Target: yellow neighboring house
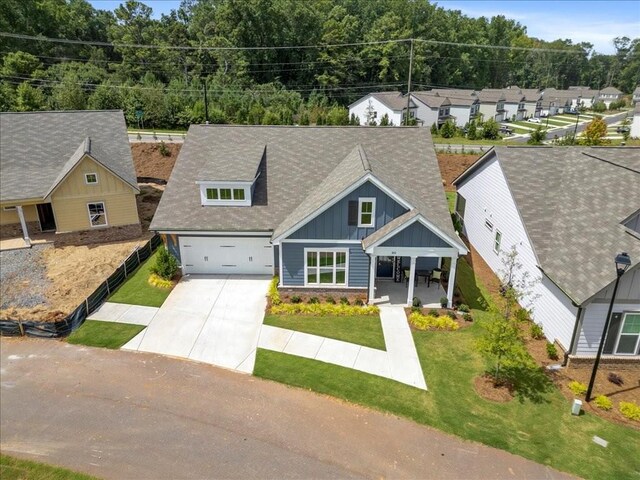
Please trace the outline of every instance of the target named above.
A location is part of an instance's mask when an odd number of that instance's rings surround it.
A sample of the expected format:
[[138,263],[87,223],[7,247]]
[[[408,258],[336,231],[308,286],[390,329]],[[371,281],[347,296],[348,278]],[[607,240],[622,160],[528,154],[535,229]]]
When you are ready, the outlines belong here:
[[50,231],[58,233],[102,230],[116,227],[127,232],[127,236],[141,233],[135,196],[139,193],[123,112],[119,111],[53,111],[44,112],[0,113],[0,234],[4,238],[21,234],[29,245],[31,233]]

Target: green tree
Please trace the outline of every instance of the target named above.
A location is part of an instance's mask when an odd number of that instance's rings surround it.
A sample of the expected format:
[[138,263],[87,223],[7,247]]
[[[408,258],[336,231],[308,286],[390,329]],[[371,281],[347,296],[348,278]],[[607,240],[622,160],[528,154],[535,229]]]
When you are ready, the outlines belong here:
[[455,123],[451,120],[450,119],[445,121],[440,130],[440,133],[443,138],[451,138],[455,136],[457,132],[457,129]]
[[534,131],[530,133],[530,137],[527,141],[528,144],[533,145],[541,145],[546,138],[547,132],[542,126],[543,125],[538,125]]
[[29,111],[34,111],[43,110],[46,105],[46,98],[42,90],[36,87],[32,87],[28,82],[23,82],[18,87],[16,91],[15,102],[15,110],[20,112]]
[[473,121],[469,123],[467,131],[467,138],[471,140],[476,140],[477,138],[477,128],[476,123],[477,122]]
[[381,119],[380,122],[380,126],[390,126],[391,122],[390,123],[389,117],[387,113],[385,113]]
[[486,139],[494,140],[499,138],[499,126],[497,122],[492,118],[483,123],[483,138]]
[[431,136],[434,137],[438,136],[438,132],[439,134],[437,123],[434,122],[431,126],[430,129]]
[[606,142],[605,138],[607,134],[607,125],[604,120],[600,116],[596,116],[586,127],[580,139],[580,143],[587,145],[600,145]]
[[176,257],[171,254],[165,246],[161,246],[158,251],[158,255],[156,259],[155,264],[151,266],[150,271],[155,274],[166,280],[170,280],[177,273],[178,267],[178,263]]
[[598,101],[593,104],[591,110],[597,113],[601,113],[605,111],[606,111],[607,108],[605,103],[602,101]]

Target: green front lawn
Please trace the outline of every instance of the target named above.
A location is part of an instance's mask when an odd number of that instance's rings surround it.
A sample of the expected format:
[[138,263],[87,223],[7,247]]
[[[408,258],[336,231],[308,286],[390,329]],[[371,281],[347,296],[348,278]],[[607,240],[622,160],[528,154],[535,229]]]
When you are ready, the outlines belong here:
[[148,283],[149,274],[151,274],[150,269],[155,262],[158,255],[157,251],[137,269],[134,274],[127,279],[112,295],[108,300],[111,302],[156,307],[160,307],[169,294],[171,290],[153,286]]
[[86,320],[82,326],[67,337],[67,341],[72,344],[76,344],[113,349],[118,349],[124,345],[146,327],[143,326],[130,324],[90,320]]
[[75,472],[65,469],[37,462],[18,459],[4,454],[0,456],[0,479],[5,480],[95,480],[95,477]]
[[473,145],[484,146],[507,145],[511,144],[518,145],[518,142],[510,142],[507,140],[498,139],[496,140],[484,140],[486,139],[471,140],[465,137],[457,137],[447,138],[437,137],[433,137],[433,142],[437,151],[443,148],[447,149],[446,148],[447,145]]
[[379,316],[375,315],[343,316],[317,316],[273,315],[267,315],[264,320],[264,324],[334,339],[382,350],[386,349],[384,338]]
[[491,301],[491,295],[485,287],[479,280],[465,258],[459,258],[457,265],[456,279],[456,284],[464,300],[464,303],[472,309],[486,310]]
[[[640,467],[640,432],[604,420],[596,416],[587,414],[576,417],[570,415],[570,404],[555,387],[537,399],[525,398],[512,400],[507,403],[497,403],[485,400],[476,394],[472,380],[484,371],[485,363],[473,346],[482,332],[478,322],[486,321],[491,314],[474,310],[474,326],[455,332],[414,332],[414,338],[429,390],[425,392],[394,381],[334,365],[275,352],[258,349],[254,375],[330,395],[379,410],[403,416],[464,438],[506,450],[560,470],[571,472],[586,478],[605,479],[637,478]],[[591,441],[594,434],[609,441],[608,449],[602,448]]]
[[447,200],[450,213],[452,213],[455,211],[456,199],[456,192],[446,192],[445,191]]

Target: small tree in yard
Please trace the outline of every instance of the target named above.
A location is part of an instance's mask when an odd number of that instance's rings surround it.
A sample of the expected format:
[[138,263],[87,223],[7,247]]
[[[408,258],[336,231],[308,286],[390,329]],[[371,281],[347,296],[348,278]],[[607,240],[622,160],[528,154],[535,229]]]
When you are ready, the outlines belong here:
[[534,301],[533,288],[537,281],[530,279],[527,272],[520,273],[523,265],[519,263],[517,249],[514,245],[509,252],[503,253],[502,260],[504,267],[501,273],[501,296],[491,308],[496,317],[484,325],[485,332],[479,340],[477,345],[479,350],[492,364],[491,372],[493,377],[494,385],[499,386],[509,380],[510,369],[514,371],[531,366],[533,362],[525,348],[519,323],[515,313],[524,303]]
[[387,113],[385,113],[381,119],[380,122],[380,126],[389,126],[392,124]]
[[607,125],[601,117],[595,117],[587,126],[582,137],[581,142],[587,145],[600,145],[606,142],[605,138],[607,134]]
[[493,119],[488,119],[483,125],[483,136],[485,139],[494,140],[499,138],[499,126],[497,122]]
[[164,247],[160,247],[155,264],[150,268],[151,272],[166,280],[171,280],[178,270],[178,264],[177,259]]
[[471,140],[476,140],[477,138],[477,129],[476,122],[471,122],[468,127],[467,132],[467,138]]
[[442,126],[441,129],[441,134],[443,138],[451,138],[455,136],[457,132],[457,130],[456,126],[454,122],[450,120],[446,120]]
[[543,129],[541,125],[539,125],[536,129],[535,131],[531,132],[530,137],[527,141],[528,144],[533,145],[541,145],[545,139],[546,137],[547,132]]
[[433,137],[434,137],[438,135],[438,128],[436,123],[435,123],[431,125],[430,132]]

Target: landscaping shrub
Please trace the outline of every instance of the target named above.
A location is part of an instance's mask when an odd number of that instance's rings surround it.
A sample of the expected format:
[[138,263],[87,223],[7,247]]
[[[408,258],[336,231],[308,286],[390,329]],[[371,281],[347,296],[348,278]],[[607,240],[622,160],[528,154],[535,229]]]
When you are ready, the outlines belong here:
[[443,296],[443,297],[440,298],[440,303],[442,308],[446,308],[448,303],[448,298]]
[[293,304],[297,304],[301,303],[302,300],[300,296],[295,295],[291,297],[291,303]]
[[364,306],[364,302],[361,298],[358,298],[354,301],[354,305],[357,306]]
[[169,289],[173,287],[174,283],[170,280],[163,279],[163,278],[154,273],[153,273],[149,276],[148,281],[148,283],[153,286],[160,288]]
[[540,325],[536,323],[532,323],[530,327],[530,334],[533,339],[540,339],[544,338],[544,333],[542,328]]
[[619,409],[622,415],[626,418],[637,421],[640,421],[640,406],[633,402],[628,402],[620,401],[619,404]]
[[613,405],[612,402],[607,396],[603,395],[598,395],[597,397],[596,395],[594,402],[597,407],[603,410],[607,411],[611,410]]
[[515,311],[514,316],[517,320],[521,322],[525,322],[530,320],[530,316],[528,311],[525,309],[520,308]]
[[271,282],[269,287],[268,296],[270,299],[272,305],[278,305],[282,303],[282,301],[278,290],[279,278],[278,276],[274,276]]
[[376,315],[380,309],[376,306],[364,306],[346,305],[311,303],[306,304],[298,302],[299,303],[283,304],[271,307],[271,314],[292,315],[316,315],[339,316],[370,315]]
[[576,395],[583,395],[585,394],[587,390],[587,386],[584,384],[580,382],[576,381],[571,381],[568,385],[568,387],[571,391],[573,393]]
[[308,303],[309,304],[319,304],[320,302],[318,298],[319,297],[313,297],[309,298]]
[[439,312],[437,309],[430,309],[428,313],[428,315],[436,317],[440,317]]
[[161,155],[167,157],[168,155],[169,157],[171,153],[167,147],[164,141],[161,141],[159,145],[159,151]]
[[467,322],[472,322],[473,320],[473,316],[469,313],[465,313],[463,316],[464,321]]
[[422,304],[421,300],[417,297],[413,297],[412,303],[412,307],[414,307],[418,308],[422,306]]
[[336,303],[335,299],[331,296],[326,296],[325,299],[326,303],[331,304],[336,304]]
[[177,260],[165,247],[161,247],[158,252],[158,256],[156,259],[156,263],[150,269],[151,272],[166,280],[171,280],[178,270],[178,264]]
[[557,360],[559,358],[558,356],[558,352],[556,347],[553,343],[547,342],[546,347],[547,354],[549,358],[553,360]]
[[439,317],[428,315],[424,315],[418,312],[412,312],[409,316],[410,323],[420,330],[434,329],[441,330],[456,330],[460,327],[457,323],[448,317]]
[[468,313],[470,310],[468,305],[464,304],[460,304],[458,307],[458,311],[462,312],[463,313]]
[[457,319],[457,316],[455,312],[451,310],[448,310],[447,312],[447,316],[452,319],[454,320]]
[[350,305],[349,299],[346,297],[344,296],[340,298],[340,304],[345,305]]

